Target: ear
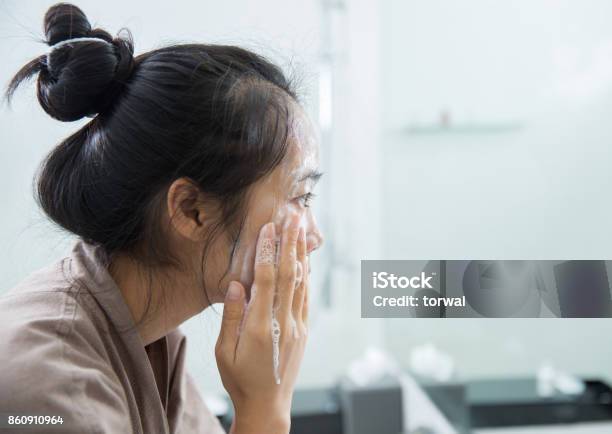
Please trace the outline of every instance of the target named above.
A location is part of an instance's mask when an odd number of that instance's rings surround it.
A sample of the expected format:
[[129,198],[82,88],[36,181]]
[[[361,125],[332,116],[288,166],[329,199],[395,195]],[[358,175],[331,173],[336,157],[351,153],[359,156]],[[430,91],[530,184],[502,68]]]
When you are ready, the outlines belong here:
[[167,206],[168,216],[171,226],[181,235],[186,238],[196,241],[201,241],[205,228],[205,223],[210,216],[208,214],[202,192],[194,182],[187,178],[183,177],[175,180],[170,186],[167,193]]

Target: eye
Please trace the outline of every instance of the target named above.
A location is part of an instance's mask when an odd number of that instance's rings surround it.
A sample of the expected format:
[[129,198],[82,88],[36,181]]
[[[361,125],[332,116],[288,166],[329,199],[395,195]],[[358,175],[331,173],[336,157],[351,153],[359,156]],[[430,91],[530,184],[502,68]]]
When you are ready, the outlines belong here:
[[308,208],[316,195],[311,192],[302,195],[295,198],[300,204],[302,206],[306,208]]

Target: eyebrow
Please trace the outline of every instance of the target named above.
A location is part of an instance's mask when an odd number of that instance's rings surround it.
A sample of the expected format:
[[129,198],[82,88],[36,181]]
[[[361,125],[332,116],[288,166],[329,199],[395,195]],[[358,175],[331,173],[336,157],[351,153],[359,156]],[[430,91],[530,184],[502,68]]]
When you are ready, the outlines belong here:
[[323,173],[317,170],[312,170],[303,176],[297,181],[299,182],[303,182],[307,180],[311,180],[315,183],[319,181],[319,180],[323,175]]

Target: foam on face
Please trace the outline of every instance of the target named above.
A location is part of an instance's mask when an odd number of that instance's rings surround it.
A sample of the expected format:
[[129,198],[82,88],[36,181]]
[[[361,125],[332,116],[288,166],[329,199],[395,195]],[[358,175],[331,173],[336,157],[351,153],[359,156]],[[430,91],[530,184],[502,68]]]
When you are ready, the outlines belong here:
[[[260,251],[256,252],[257,240],[249,246],[245,246],[244,256],[240,264],[232,264],[232,271],[239,274],[242,282],[253,282],[253,264],[261,263],[274,264],[277,268],[279,263],[280,241],[283,226],[287,219],[295,215],[299,215],[299,225],[308,235],[309,214],[300,206],[291,200],[300,194],[300,188],[304,181],[300,182],[303,177],[309,173],[316,170],[318,162],[318,146],[312,134],[312,126],[300,108],[299,115],[294,117],[292,122],[290,151],[288,155],[271,175],[262,180],[260,188],[268,193],[257,198],[257,206],[261,210],[271,210],[270,218],[261,224],[271,221],[276,225],[276,240],[263,243]],[[278,304],[278,292],[276,292],[272,309],[271,331],[273,371],[276,384],[280,384],[281,379],[279,369],[281,359],[280,348],[280,341],[282,333],[281,326],[277,318]],[[259,228],[248,217],[243,228],[243,233],[259,233]],[[296,286],[300,283],[304,272],[302,264],[298,262],[297,266]],[[292,336],[299,339],[299,334],[296,321],[291,317]],[[250,298],[247,307],[247,311],[256,295],[256,287],[252,285]]]

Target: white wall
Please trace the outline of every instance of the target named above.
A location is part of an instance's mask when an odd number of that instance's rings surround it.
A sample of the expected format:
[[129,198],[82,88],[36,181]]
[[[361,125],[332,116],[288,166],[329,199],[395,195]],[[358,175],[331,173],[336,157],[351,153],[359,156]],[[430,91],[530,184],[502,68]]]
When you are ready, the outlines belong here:
[[[612,3],[605,1],[498,1],[386,0],[383,14],[385,138],[384,143],[384,253],[386,258],[425,259],[612,259],[612,176],[612,30],[606,19],[612,12]],[[612,377],[612,323],[608,320],[535,320],[501,320],[389,321],[386,327],[389,347],[406,363],[412,346],[432,341],[457,357],[459,370],[466,376],[532,374],[543,360],[548,360],[573,372]],[[511,132],[493,134],[481,132],[410,135],[400,130],[408,125],[437,123],[442,111],[449,111],[452,124],[521,124],[521,128]]]

